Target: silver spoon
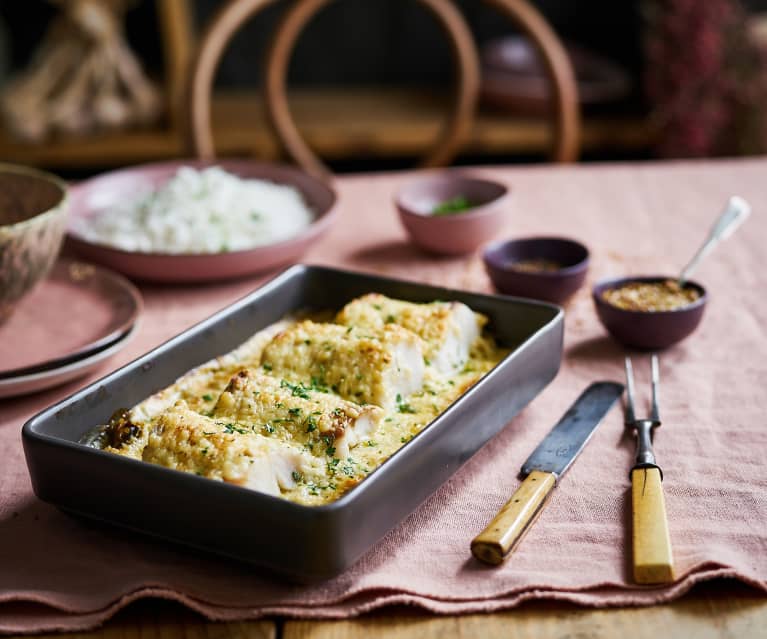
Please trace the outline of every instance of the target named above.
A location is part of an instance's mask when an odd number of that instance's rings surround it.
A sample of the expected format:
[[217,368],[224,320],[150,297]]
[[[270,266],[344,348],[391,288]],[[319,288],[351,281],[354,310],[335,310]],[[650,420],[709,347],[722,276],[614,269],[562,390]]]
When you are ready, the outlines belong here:
[[687,265],[683,269],[678,279],[679,287],[683,288],[702,259],[721,241],[729,237],[747,218],[751,212],[751,207],[746,200],[738,196],[732,196],[729,200],[727,206],[712,227],[707,238]]

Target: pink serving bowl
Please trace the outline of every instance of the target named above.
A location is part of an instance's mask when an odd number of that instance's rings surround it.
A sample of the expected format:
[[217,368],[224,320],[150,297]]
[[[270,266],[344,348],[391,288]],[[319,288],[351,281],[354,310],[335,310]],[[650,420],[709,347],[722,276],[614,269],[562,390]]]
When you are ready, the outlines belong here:
[[112,203],[126,197],[134,197],[137,192],[162,186],[182,167],[203,168],[214,165],[240,177],[261,179],[292,186],[299,190],[316,215],[313,223],[297,235],[286,240],[246,250],[205,254],[181,254],[132,252],[92,242],[78,235],[72,222],[68,234],[68,244],[83,258],[104,265],[133,278],[150,281],[179,283],[206,282],[246,276],[271,270],[296,262],[329,228],[335,214],[336,194],[330,186],[294,167],[261,163],[245,160],[223,160],[208,162],[193,160],[179,160],[145,165],[109,172],[77,184],[71,191],[71,219],[96,216]]
[[[396,195],[395,202],[402,223],[414,243],[424,250],[435,253],[453,255],[469,253],[496,236],[503,229],[508,217],[508,188],[501,183],[455,172],[445,172],[439,174],[422,177],[405,185]],[[434,216],[433,211],[439,204],[457,197],[464,197],[475,205],[470,208],[455,214]]]

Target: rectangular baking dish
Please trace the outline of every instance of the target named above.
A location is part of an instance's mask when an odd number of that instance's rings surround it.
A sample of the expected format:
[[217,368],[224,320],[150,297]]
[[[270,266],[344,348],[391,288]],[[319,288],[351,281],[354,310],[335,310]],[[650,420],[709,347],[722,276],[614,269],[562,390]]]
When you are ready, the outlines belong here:
[[[523,408],[555,377],[561,361],[564,313],[557,306],[520,299],[477,294],[320,267],[297,265],[287,270],[256,291],[120,369],[33,417],[23,426],[23,444],[34,491],[39,498],[65,510],[261,566],[296,581],[311,581],[335,576],[350,566],[388,531],[413,511]],[[78,443],[81,436],[94,425],[106,423],[117,408],[130,407],[170,384],[187,371],[238,346],[258,330],[299,309],[339,309],[352,298],[371,292],[414,302],[457,300],[490,317],[489,331],[512,352],[414,438],[340,500],[324,506],[305,506],[236,486],[104,452]]]

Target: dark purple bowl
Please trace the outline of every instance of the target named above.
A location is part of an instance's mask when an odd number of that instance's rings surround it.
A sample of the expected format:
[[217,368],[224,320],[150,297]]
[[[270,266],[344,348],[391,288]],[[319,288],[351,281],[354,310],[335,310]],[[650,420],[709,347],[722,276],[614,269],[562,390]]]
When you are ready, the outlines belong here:
[[[589,261],[589,252],[585,246],[573,240],[554,237],[535,237],[491,243],[484,249],[483,258],[486,270],[497,290],[505,294],[542,300],[561,304],[580,288],[586,277]],[[552,271],[527,272],[513,269],[513,263],[530,259],[543,259],[550,260],[562,265],[560,269]]]
[[619,287],[632,282],[659,282],[676,278],[665,276],[644,276],[642,277],[625,277],[602,280],[593,287],[592,294],[598,317],[609,333],[618,341],[627,346],[648,350],[657,350],[666,348],[682,340],[695,330],[701,320],[707,300],[707,294],[702,286],[694,282],[688,282],[687,286],[697,289],[701,295],[699,299],[686,306],[670,311],[636,311],[620,309],[603,300],[602,295],[606,290]]

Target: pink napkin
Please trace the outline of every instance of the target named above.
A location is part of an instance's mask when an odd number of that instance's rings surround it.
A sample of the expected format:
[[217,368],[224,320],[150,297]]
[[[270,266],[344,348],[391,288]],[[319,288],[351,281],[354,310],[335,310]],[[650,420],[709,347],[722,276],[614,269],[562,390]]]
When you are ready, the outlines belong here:
[[[132,600],[152,596],[177,600],[212,619],[239,620],[277,614],[295,617],[347,617],[391,604],[412,604],[433,612],[453,614],[504,609],[529,599],[559,599],[590,606],[645,605],[674,599],[704,580],[732,576],[767,593],[767,477],[765,473],[767,394],[767,356],[764,251],[767,223],[759,211],[767,201],[766,161],[486,170],[482,172],[512,185],[513,218],[503,236],[554,234],[578,237],[592,248],[591,281],[603,276],[643,272],[675,273],[703,237],[718,208],[732,192],[750,199],[757,214],[701,267],[695,278],[705,283],[712,297],[701,327],[689,340],[661,354],[661,413],[664,423],[656,438],[656,453],[665,473],[665,491],[678,580],[667,587],[638,587],[631,582],[629,479],[634,442],[623,433],[621,409],[614,408],[552,496],[541,517],[509,561],[498,569],[481,566],[470,557],[468,545],[518,485],[517,472],[525,458],[586,385],[597,379],[622,380],[622,349],[606,337],[593,312],[587,285],[567,306],[565,351],[562,371],[549,387],[447,483],[344,574],[328,582],[305,587],[277,581],[254,568],[65,515],[34,497],[23,457],[19,430],[28,416],[85,384],[87,380],[34,396],[0,402],[0,631],[16,633],[84,629],[98,625]],[[390,204],[392,193],[408,175],[346,177],[338,182],[342,215],[329,235],[313,249],[306,261],[343,266],[480,291],[490,290],[479,258],[430,258],[409,247]],[[254,280],[219,286],[171,288],[143,287],[147,309],[137,339],[106,368],[119,366],[247,292],[260,282]],[[642,408],[650,370],[646,356],[634,360]]]

